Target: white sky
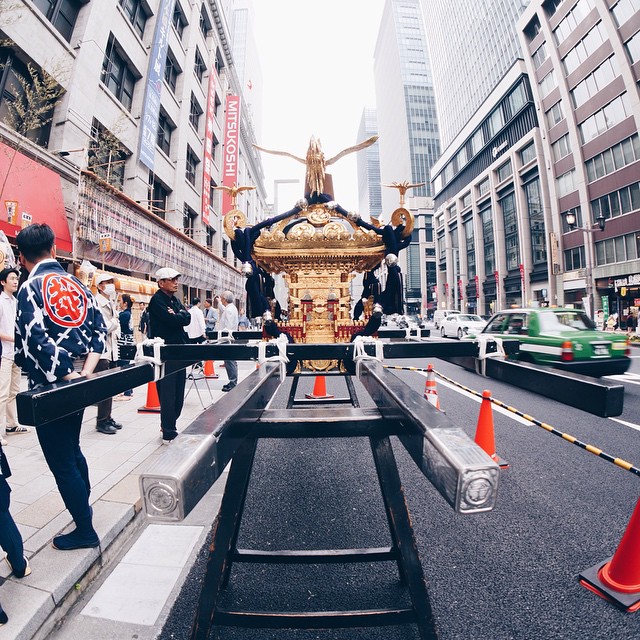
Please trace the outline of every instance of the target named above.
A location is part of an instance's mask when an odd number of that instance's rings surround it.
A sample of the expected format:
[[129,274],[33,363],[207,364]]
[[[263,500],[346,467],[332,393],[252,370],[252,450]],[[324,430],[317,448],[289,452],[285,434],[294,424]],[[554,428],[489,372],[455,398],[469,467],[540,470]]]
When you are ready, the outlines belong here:
[[[305,156],[311,134],[320,138],[325,157],[330,158],[360,140],[356,140],[362,111],[365,106],[375,106],[373,75],[374,50],[385,0],[254,0],[255,16],[255,33],[263,76],[262,137],[257,141],[260,146],[292,153],[299,157]],[[299,178],[300,185],[280,185],[278,192],[278,208],[280,213],[292,207],[303,194],[305,166],[295,160],[262,153],[268,201],[273,202],[274,180]],[[327,169],[333,177],[335,199],[347,210],[358,210],[358,195],[356,154],[348,154]]]

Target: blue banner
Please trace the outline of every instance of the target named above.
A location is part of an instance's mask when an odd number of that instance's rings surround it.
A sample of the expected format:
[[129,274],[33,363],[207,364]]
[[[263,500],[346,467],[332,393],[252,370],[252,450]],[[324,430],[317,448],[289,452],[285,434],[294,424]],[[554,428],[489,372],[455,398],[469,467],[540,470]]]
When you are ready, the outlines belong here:
[[175,0],[161,0],[156,23],[145,88],[145,93],[141,117],[141,124],[138,155],[138,159],[153,172],[154,164],[160,106],[160,99],[168,46],[168,38],[174,10]]

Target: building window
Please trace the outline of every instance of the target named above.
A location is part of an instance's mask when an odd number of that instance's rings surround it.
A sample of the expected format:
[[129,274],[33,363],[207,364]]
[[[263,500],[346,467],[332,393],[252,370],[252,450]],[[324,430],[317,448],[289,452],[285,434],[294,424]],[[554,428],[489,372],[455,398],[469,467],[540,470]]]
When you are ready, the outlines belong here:
[[168,156],[170,152],[170,148],[172,132],[175,128],[164,111],[160,111],[158,123],[157,146]]
[[579,246],[564,251],[564,267],[565,271],[571,271],[584,268],[586,267],[584,246]]
[[119,45],[112,34],[110,35],[107,46],[102,70],[103,80],[109,90],[123,105],[126,109],[130,111],[132,106],[134,89],[136,81],[136,77],[126,61]]
[[575,191],[574,178],[575,170],[573,169],[558,177],[556,181],[558,197],[562,197],[574,191]]
[[216,54],[214,60],[214,67],[217,74],[219,75],[224,67],[224,59],[219,49],[216,49]]
[[561,100],[560,100],[552,106],[546,113],[547,126],[550,129],[560,122],[564,119],[563,109]]
[[208,36],[212,29],[212,23],[210,18],[205,8],[204,3],[201,8],[200,16],[199,21],[199,27],[202,34],[205,39]]
[[547,58],[548,54],[544,43],[532,54],[532,59],[535,69],[538,69],[541,65]]
[[87,168],[100,178],[119,190],[123,190],[126,160],[131,155],[118,138],[114,135],[99,122],[93,120],[91,140],[87,155]]
[[[560,218],[562,226],[562,234],[567,233],[571,231],[576,227],[582,227],[583,222],[581,212],[581,208],[580,206],[572,208],[562,212],[561,211]],[[567,214],[571,214],[575,215],[575,224],[573,228],[569,227],[568,223],[566,221]]]
[[520,151],[520,159],[523,166],[534,160],[536,156],[535,144],[532,142]]
[[603,62],[593,73],[589,75],[575,87],[571,92],[572,100],[576,108],[582,105],[589,99],[594,96],[613,80],[617,75],[615,64],[615,56],[613,55]]
[[166,219],[166,213],[168,206],[168,200],[171,190],[159,181],[154,174],[150,172],[149,179],[149,204],[148,209],[153,213],[157,215],[162,219]]
[[601,22],[595,25],[577,45],[572,49],[568,53],[562,61],[565,69],[566,75],[570,74],[577,69],[579,65],[583,62],[602,44],[607,40],[607,34]]
[[491,206],[483,208],[479,213],[482,223],[482,237],[484,248],[484,260],[485,274],[488,276],[494,273],[496,267],[493,231],[493,219]]
[[200,107],[194,94],[192,92],[190,102],[190,110],[189,121],[196,131],[198,131],[200,117],[203,112],[202,108]]
[[168,51],[165,63],[164,78],[174,94],[176,89],[177,82],[177,78],[181,71],[172,53]]
[[463,223],[463,227],[465,238],[465,243],[467,263],[467,277],[470,282],[474,277],[475,279],[476,271],[475,250],[474,243],[474,238],[473,219],[470,219]]
[[586,143],[622,121],[633,114],[629,105],[629,101],[626,93],[624,93],[600,110],[578,125],[582,143]]
[[120,0],[119,3],[134,29],[141,39],[143,36],[145,27],[148,17],[148,15],[143,5],[141,0]]
[[532,263],[534,267],[537,265],[546,264],[547,260],[545,228],[539,179],[537,178],[524,185],[530,227],[531,239],[531,249]]
[[208,226],[205,227],[206,239],[206,247],[211,251],[213,251],[213,248],[215,231],[212,227]]
[[596,262],[597,266],[619,262],[624,262],[637,259],[640,254],[640,234],[635,233],[631,233],[600,241],[595,243],[596,257]]
[[512,175],[512,168],[511,161],[509,160],[502,165],[496,170],[496,174],[498,183],[501,183]]
[[556,162],[562,158],[565,157],[571,153],[571,147],[570,143],[569,134],[565,134],[555,142],[551,145],[553,153],[554,159]]
[[511,193],[500,200],[504,223],[505,247],[506,260],[507,270],[511,271],[518,268],[520,263],[518,232],[518,228],[514,193]]
[[611,11],[615,18],[618,27],[620,27],[635,15],[638,11],[638,6],[636,0],[620,0],[612,7]]
[[525,86],[523,82],[520,82],[517,86],[507,97],[505,104],[506,115],[508,120],[514,117],[527,103],[527,96]]
[[226,240],[222,240],[222,258],[226,260],[228,257],[228,249],[229,245],[227,241]]
[[79,11],[83,3],[79,0],[34,0],[35,5],[46,17],[60,34],[64,37],[67,42],[70,42]]
[[640,139],[637,133],[585,162],[589,183],[594,181],[640,159]]
[[192,149],[187,145],[187,151],[185,171],[185,176],[188,181],[195,187],[196,181],[197,166],[200,161]]
[[450,207],[447,211],[447,219],[451,221],[451,220],[455,220],[457,215],[457,208],[455,205]]
[[630,39],[625,43],[625,48],[631,64],[633,64],[640,61],[640,32],[638,32]]
[[542,4],[548,17],[552,17],[557,11],[559,6],[562,4],[563,0],[548,0]]
[[462,210],[467,209],[471,207],[472,203],[471,193],[469,192],[468,192],[462,196]]
[[544,98],[551,93],[551,92],[557,85],[554,72],[552,69],[539,83],[541,98]]
[[184,30],[187,25],[187,21],[179,3],[176,3],[172,20],[172,23],[177,33],[180,40],[181,40],[184,32]]
[[635,183],[591,201],[591,207],[593,219],[603,216],[606,219],[620,216],[640,209],[640,182]]
[[475,156],[484,146],[484,139],[482,129],[478,129],[472,136],[470,140],[471,156]]
[[195,211],[188,206],[187,203],[183,203],[183,230],[186,235],[193,239],[195,235],[195,222],[198,215]]
[[64,91],[52,77],[31,64],[27,65],[20,60],[10,48],[0,47],[0,121],[36,144],[45,145],[49,139],[54,108]]
[[487,120],[487,124],[488,138],[489,140],[495,136],[500,131],[504,124],[504,120],[502,114],[501,108],[499,105],[491,114]]
[[480,197],[488,193],[490,188],[489,178],[486,178],[480,182],[477,187],[478,191],[478,197]]
[[554,35],[557,45],[561,44],[580,24],[593,8],[593,0],[579,0],[570,11],[559,23],[554,31]]
[[204,74],[207,68],[206,64],[200,53],[199,49],[196,47],[194,66],[194,71],[200,83],[202,82]]

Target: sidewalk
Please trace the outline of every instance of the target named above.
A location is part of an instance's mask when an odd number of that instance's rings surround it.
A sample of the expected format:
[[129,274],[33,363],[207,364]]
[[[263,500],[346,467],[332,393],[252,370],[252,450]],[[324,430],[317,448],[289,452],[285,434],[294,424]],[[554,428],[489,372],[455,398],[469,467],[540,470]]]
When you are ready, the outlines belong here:
[[[10,620],[0,628],[0,639],[29,640],[35,636],[46,637],[46,633],[117,551],[124,540],[134,533],[142,520],[136,517],[142,507],[137,478],[163,450],[159,427],[159,413],[138,413],[138,408],[145,406],[147,389],[145,385],[134,390],[133,400],[113,402],[112,417],[124,427],[114,435],[101,434],[95,430],[96,408],[92,406],[85,410],[81,436],[82,449],[88,463],[92,488],[91,500],[94,510],[94,526],[101,540],[100,548],[65,552],[56,550],[51,545],[51,539],[71,525],[71,518],[63,504],[53,478],[43,457],[34,428],[29,434],[7,436],[8,446],[4,448],[12,470],[11,485],[11,511],[23,537],[25,552],[32,569],[32,574],[20,580],[10,576],[6,562],[0,563],[0,600]],[[185,405],[177,428],[181,431],[208,406],[224,395],[220,388],[228,381],[224,369],[214,366],[218,379],[187,381]],[[255,370],[254,362],[238,362],[240,380]]]

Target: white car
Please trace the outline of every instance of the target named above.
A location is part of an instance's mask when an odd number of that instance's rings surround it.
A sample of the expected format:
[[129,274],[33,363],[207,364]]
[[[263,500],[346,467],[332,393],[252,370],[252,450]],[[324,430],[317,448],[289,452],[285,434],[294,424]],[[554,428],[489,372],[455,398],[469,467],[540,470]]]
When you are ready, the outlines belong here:
[[482,331],[486,325],[486,321],[482,319],[479,315],[469,314],[453,314],[442,320],[440,331],[442,337],[456,337],[461,340],[466,334],[476,334]]

